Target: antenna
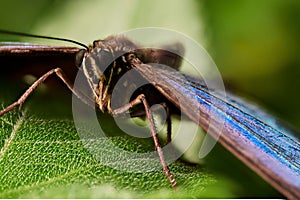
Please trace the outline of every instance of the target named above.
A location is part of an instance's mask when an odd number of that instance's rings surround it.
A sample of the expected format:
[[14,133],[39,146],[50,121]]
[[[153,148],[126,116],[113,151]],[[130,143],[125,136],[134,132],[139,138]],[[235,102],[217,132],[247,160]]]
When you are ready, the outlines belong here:
[[32,34],[17,32],[13,31],[9,31],[0,29],[0,34],[7,34],[23,36],[28,37],[41,38],[43,39],[56,40],[68,42],[72,42],[70,43],[76,44],[83,47],[88,50],[89,48],[88,46],[82,43],[78,42],[74,40],[61,38],[56,37],[46,36]]

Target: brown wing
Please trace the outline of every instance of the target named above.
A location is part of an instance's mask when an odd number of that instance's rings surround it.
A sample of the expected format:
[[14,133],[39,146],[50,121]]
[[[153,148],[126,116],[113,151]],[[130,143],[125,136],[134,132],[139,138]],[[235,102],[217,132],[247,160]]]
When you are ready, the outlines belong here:
[[44,73],[56,67],[62,68],[72,81],[77,73],[77,69],[75,65],[75,58],[76,54],[80,49],[76,47],[53,46],[41,45],[36,45],[24,43],[0,43],[0,69],[1,71],[0,76],[1,80],[10,79],[13,81],[17,81],[21,80],[24,75],[30,74],[36,77],[40,76]]
[[[228,94],[226,97],[220,96],[217,92],[209,91],[202,82],[169,69],[163,69],[163,66],[158,66],[139,63],[134,63],[134,68],[147,80],[152,84],[167,98],[172,102],[192,120],[214,137],[221,133],[218,141],[233,154],[268,182],[289,198],[296,199],[300,197],[300,140],[292,136],[285,128],[278,125],[275,118],[257,108],[253,110],[251,105],[242,101],[236,101],[237,97],[232,97]],[[224,126],[218,126],[222,121]]]

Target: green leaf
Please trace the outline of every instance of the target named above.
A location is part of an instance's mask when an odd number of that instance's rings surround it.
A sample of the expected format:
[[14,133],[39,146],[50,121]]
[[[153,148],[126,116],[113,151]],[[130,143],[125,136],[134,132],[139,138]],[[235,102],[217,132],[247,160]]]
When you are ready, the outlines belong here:
[[[1,171],[0,182],[0,196],[3,198],[18,198],[22,197],[37,198],[109,198],[128,197],[128,198],[145,196],[154,197],[200,197],[207,186],[215,182],[215,178],[204,168],[200,166],[191,166],[178,162],[171,164],[170,168],[177,180],[179,185],[179,192],[174,192],[171,188],[166,176],[161,171],[157,171],[146,173],[130,173],[116,170],[100,162],[87,150],[78,136],[72,121],[68,119],[62,120],[55,120],[39,119],[32,116],[28,116],[26,111],[19,115],[17,110],[8,114],[0,119],[1,138],[2,142],[0,160],[0,167]],[[141,145],[139,141],[125,136],[112,136],[99,139],[100,150],[103,146],[103,151],[107,151],[104,145],[108,139],[116,142],[119,146],[123,146],[129,150],[136,151],[140,148],[150,148],[151,141],[144,141],[145,145]],[[142,161],[146,164],[151,164],[152,160]],[[133,162],[140,162],[140,160],[136,160]]]

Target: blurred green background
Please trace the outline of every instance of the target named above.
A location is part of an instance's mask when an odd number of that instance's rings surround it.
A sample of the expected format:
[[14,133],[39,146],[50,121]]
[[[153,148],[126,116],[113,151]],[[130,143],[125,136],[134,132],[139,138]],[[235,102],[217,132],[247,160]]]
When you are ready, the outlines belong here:
[[[300,46],[300,1],[294,0],[230,0],[224,1],[210,0],[192,1],[169,0],[165,1],[155,0],[150,1],[128,0],[121,1],[113,0],[89,0],[85,1],[75,0],[29,0],[25,1],[12,0],[1,2],[0,13],[0,28],[8,30],[73,39],[88,44],[97,39],[134,28],[139,28],[152,26],[173,29],[183,33],[193,38],[205,47],[217,65],[225,81],[229,83],[229,87],[239,94],[255,100],[272,113],[300,129],[300,113],[298,88],[300,87]],[[16,37],[0,35],[1,41],[9,41],[21,39]],[[32,41],[32,39],[24,38],[21,41]],[[5,66],[1,66],[1,70],[5,71]]]

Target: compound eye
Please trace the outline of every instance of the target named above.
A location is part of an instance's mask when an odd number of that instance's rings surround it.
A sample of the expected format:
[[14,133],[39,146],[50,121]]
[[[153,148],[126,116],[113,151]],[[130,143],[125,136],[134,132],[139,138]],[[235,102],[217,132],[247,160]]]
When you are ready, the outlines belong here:
[[76,54],[75,59],[75,63],[77,67],[77,68],[81,68],[80,67],[82,63],[83,59],[84,58],[87,51],[86,49],[83,49],[79,50]]

